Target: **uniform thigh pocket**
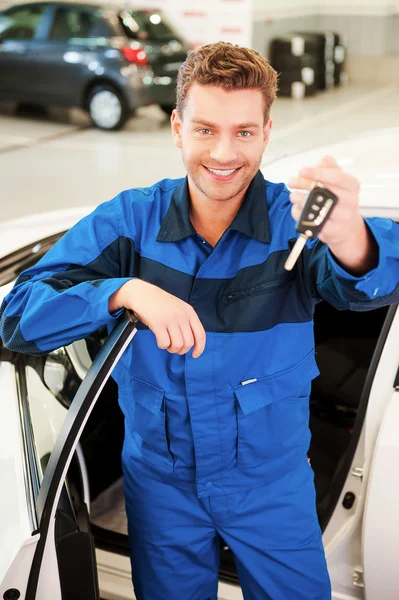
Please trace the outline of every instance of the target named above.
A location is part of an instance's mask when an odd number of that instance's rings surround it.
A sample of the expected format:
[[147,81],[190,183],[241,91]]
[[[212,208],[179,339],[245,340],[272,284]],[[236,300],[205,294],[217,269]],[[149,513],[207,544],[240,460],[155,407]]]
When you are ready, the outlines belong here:
[[173,467],[173,460],[169,450],[167,430],[166,404],[163,390],[151,384],[136,378],[132,378],[131,381],[134,402],[132,408],[134,412],[133,419],[131,420],[136,439],[140,443],[143,457],[150,462],[169,467]]
[[270,376],[256,379],[245,385],[240,385],[234,390],[237,402],[237,418],[238,428],[237,461],[239,466],[254,466],[282,454],[289,452],[309,436],[308,424],[309,418],[309,396],[312,379],[317,376],[319,372],[312,352],[299,363],[288,369]]

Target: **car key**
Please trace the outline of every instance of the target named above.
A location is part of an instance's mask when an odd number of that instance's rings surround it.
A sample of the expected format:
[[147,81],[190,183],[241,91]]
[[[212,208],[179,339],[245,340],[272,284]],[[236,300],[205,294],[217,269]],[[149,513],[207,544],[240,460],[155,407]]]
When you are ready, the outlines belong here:
[[308,240],[318,235],[331,213],[331,212],[338,200],[337,196],[328,189],[323,187],[321,183],[316,182],[314,187],[310,191],[301,212],[296,228],[300,235],[292,249],[283,268],[290,271],[294,266]]

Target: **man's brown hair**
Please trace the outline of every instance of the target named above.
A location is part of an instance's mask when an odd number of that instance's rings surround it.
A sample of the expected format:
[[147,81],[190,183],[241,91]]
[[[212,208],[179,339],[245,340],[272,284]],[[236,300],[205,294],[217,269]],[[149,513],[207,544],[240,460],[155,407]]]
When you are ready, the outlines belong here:
[[185,61],[180,67],[177,80],[177,109],[181,119],[182,118],[189,90],[194,83],[217,86],[226,90],[257,89],[262,92],[264,100],[265,124],[269,117],[270,109],[276,97],[277,89],[277,73],[263,56],[255,50],[225,42],[218,42],[206,45],[190,53]]

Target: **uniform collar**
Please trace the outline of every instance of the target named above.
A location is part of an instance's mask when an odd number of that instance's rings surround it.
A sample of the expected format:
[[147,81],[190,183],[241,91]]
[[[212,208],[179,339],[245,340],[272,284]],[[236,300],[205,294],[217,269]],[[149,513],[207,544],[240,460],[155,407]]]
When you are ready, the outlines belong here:
[[[239,231],[263,243],[270,243],[270,234],[268,214],[266,199],[265,181],[263,175],[258,170],[248,189],[238,212],[228,229]],[[156,240],[162,242],[175,242],[195,234],[195,229],[190,220],[190,203],[188,185],[188,177],[174,190],[168,211],[163,221]]]

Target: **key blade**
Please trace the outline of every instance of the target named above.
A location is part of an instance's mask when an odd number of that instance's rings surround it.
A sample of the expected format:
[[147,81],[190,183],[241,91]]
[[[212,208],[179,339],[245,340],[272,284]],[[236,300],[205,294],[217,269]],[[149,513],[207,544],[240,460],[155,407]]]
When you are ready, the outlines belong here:
[[285,263],[284,268],[289,271],[294,267],[309,237],[302,233],[296,241]]

